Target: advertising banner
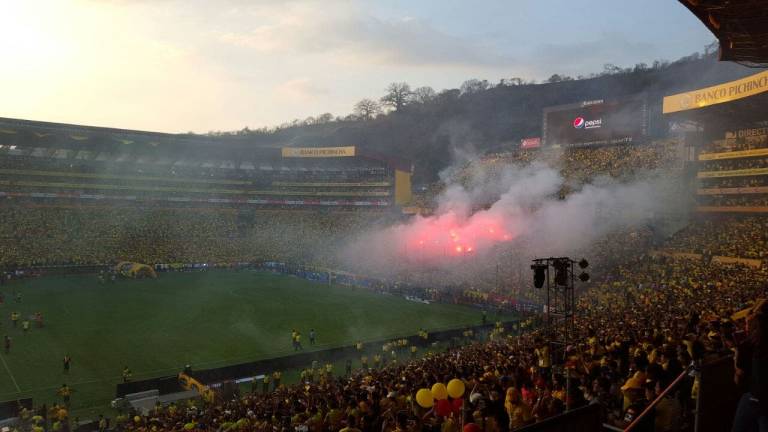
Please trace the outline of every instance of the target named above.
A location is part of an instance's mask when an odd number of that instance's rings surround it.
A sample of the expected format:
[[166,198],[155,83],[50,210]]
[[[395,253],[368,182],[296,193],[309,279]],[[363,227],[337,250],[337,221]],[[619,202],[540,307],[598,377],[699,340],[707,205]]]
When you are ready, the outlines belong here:
[[347,146],[345,147],[318,147],[306,148],[290,147],[282,148],[282,157],[287,158],[296,157],[300,158],[307,157],[319,158],[338,157],[355,157],[355,146]]
[[749,169],[730,170],[724,171],[701,171],[697,173],[697,178],[710,178],[733,177],[745,176],[764,175],[768,175],[768,168],[753,168]]
[[736,151],[717,153],[703,153],[699,154],[698,159],[700,161],[718,160],[750,157],[761,156],[768,156],[768,148],[764,148],[760,149],[746,150],[740,151]]
[[697,209],[698,212],[709,213],[768,213],[768,207],[762,206],[698,206]]
[[526,138],[521,140],[521,148],[524,149],[537,148],[541,146],[541,138],[539,137],[535,137],[533,138]]
[[721,84],[687,92],[664,97],[663,102],[663,113],[667,114],[676,112],[702,108],[713,105],[732,101],[751,96],[768,91],[768,70],[754,75],[737,80]]
[[697,194],[700,195],[725,195],[748,194],[755,194],[768,193],[768,187],[738,187],[734,188],[702,188],[698,189]]
[[626,144],[637,142],[647,135],[648,117],[648,111],[645,93],[614,100],[607,100],[599,99],[545,108],[543,112],[542,146],[547,147],[558,146],[571,147]]

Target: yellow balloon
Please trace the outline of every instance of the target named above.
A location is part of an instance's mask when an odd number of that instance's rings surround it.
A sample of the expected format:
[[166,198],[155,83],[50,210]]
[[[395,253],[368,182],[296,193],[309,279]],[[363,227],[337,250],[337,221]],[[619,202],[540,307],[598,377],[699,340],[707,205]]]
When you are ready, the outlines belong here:
[[424,388],[419,390],[416,394],[416,400],[419,405],[424,408],[431,408],[434,403],[434,399],[432,393],[429,389]]
[[446,386],[442,383],[435,383],[432,387],[431,392],[435,399],[439,400],[443,400],[448,398],[448,392]]
[[448,395],[452,398],[456,399],[462,397],[465,391],[465,386],[462,380],[455,378],[448,382],[447,389]]

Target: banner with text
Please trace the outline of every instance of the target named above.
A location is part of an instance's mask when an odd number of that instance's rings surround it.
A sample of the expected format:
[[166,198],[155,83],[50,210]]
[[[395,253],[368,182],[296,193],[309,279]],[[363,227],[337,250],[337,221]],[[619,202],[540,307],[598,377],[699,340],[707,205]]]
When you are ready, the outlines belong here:
[[743,187],[721,188],[702,188],[698,189],[697,194],[700,195],[727,195],[750,194],[768,194],[768,187],[764,186],[762,187]]
[[732,101],[751,96],[768,91],[768,70],[760,73],[737,80],[688,92],[667,96],[663,98],[663,114],[702,108],[713,105]]
[[541,139],[540,137],[536,137],[534,138],[526,138],[521,140],[521,148],[524,149],[537,148],[541,146]]
[[768,168],[752,168],[748,169],[729,170],[719,171],[702,171],[697,173],[697,178],[711,178],[730,177],[751,176],[764,175],[768,175]]
[[355,146],[347,146],[345,147],[322,147],[306,148],[290,147],[282,148],[282,157],[287,158],[295,157],[299,158],[304,157],[327,158],[332,157],[354,157],[356,152]]
[[750,157],[761,156],[768,156],[768,148],[763,148],[759,149],[747,150],[740,151],[736,151],[717,153],[703,153],[699,154],[698,159],[700,161],[718,160]]

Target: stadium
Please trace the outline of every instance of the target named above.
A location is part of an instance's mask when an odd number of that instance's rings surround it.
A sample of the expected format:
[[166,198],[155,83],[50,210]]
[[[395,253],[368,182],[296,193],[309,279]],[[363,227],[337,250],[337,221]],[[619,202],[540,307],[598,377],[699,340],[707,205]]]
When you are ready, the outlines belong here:
[[[718,39],[718,46],[671,63],[614,70],[575,79],[555,75],[543,83],[466,81],[461,88],[432,94],[394,82],[380,103],[367,99],[355,105],[355,115],[228,133],[168,133],[6,117],[0,118],[0,325],[4,346],[0,355],[0,431],[203,431],[314,432],[763,431],[768,420],[768,338],[768,51],[766,2],[679,1],[686,13]],[[471,141],[472,151],[456,148],[459,140]]]

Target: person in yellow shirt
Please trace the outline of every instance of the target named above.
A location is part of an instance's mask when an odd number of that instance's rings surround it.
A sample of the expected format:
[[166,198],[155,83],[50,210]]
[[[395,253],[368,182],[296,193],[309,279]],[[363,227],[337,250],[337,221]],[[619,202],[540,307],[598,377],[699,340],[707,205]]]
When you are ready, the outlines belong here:
[[270,376],[269,374],[265,374],[262,381],[262,393],[266,394],[269,390],[270,382]]
[[131,379],[132,373],[128,366],[125,366],[122,371],[122,376],[124,384],[125,383],[129,382]]
[[295,349],[296,351],[301,350],[303,350],[303,348],[301,344],[301,335],[298,331],[295,337]]
[[509,387],[506,393],[505,409],[509,417],[509,430],[514,430],[519,429],[531,423],[533,419],[530,407],[522,400],[520,393],[515,387]]
[[542,376],[549,377],[551,366],[550,349],[547,343],[539,339],[538,341],[538,347],[534,349],[534,353],[538,360],[537,365],[539,368]]
[[274,371],[272,375],[273,387],[276,390],[280,385],[282,374],[280,371]]
[[323,415],[317,407],[312,407],[308,418],[306,422],[307,427],[309,432],[323,432],[324,428],[323,419]]
[[441,432],[458,432],[458,426],[456,421],[452,413],[450,416],[446,418],[441,426]]
[[64,384],[58,389],[57,393],[62,399],[64,402],[65,406],[69,406],[72,392],[72,389],[66,384]]
[[325,417],[325,423],[330,430],[333,431],[339,430],[342,421],[343,415],[342,411],[339,409],[338,402],[332,399],[330,402],[330,408],[328,412]]
[[356,417],[353,415],[349,415],[347,418],[347,423],[346,421],[347,426],[339,430],[341,431],[338,432],[361,432],[361,430],[356,427],[357,423]]

